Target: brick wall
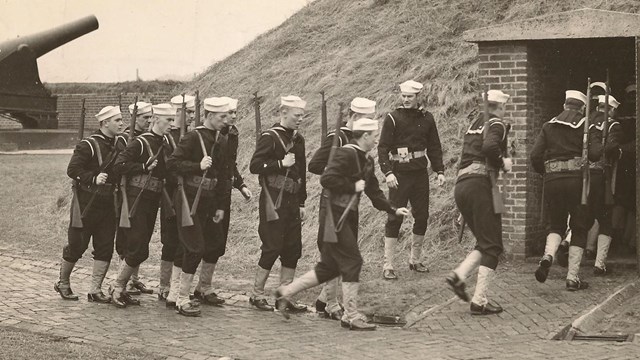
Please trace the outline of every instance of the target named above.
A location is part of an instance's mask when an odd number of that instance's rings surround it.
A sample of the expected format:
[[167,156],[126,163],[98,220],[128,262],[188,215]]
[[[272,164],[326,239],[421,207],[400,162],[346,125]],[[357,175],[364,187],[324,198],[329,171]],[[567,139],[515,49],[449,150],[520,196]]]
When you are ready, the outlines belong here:
[[[104,107],[109,105],[118,106],[118,94],[62,94],[58,95],[57,105],[58,117],[58,129],[75,129],[79,129],[82,101],[84,97],[86,110],[85,123],[85,134],[97,129],[98,124],[94,116]],[[128,94],[122,94],[122,107],[123,119],[126,124],[129,124],[130,116],[128,110],[128,105],[133,103],[135,95],[138,95],[138,101],[143,101],[155,104],[160,103],[169,102],[171,95],[168,93],[146,94]]]
[[513,125],[508,140],[509,148],[515,143],[515,153],[513,157],[513,171],[507,174],[501,174],[499,182],[505,198],[506,213],[502,215],[503,229],[503,239],[506,255],[511,258],[522,259],[528,255],[528,245],[534,241],[530,235],[536,230],[538,221],[537,216],[539,206],[530,195],[538,191],[540,181],[533,174],[528,158],[534,135],[534,124],[530,121],[535,111],[533,99],[535,93],[530,85],[533,75],[527,45],[519,42],[499,43],[495,42],[479,43],[479,78],[491,89],[499,89],[512,96],[506,106],[505,119]]

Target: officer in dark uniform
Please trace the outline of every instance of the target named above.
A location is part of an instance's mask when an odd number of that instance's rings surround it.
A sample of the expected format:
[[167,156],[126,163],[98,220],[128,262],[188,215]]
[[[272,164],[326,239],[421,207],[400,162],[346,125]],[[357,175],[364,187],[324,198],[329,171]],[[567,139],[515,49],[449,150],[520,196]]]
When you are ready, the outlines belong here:
[[500,313],[504,309],[490,303],[486,294],[498,264],[499,258],[503,251],[501,214],[495,214],[493,210],[492,187],[487,170],[501,169],[506,172],[511,170],[511,159],[502,156],[506,151],[506,142],[509,127],[502,120],[509,95],[499,90],[488,90],[487,95],[487,104],[489,115],[485,123],[485,113],[479,113],[465,134],[459,170],[454,193],[457,206],[476,239],[476,245],[474,249],[445,280],[463,301],[470,301],[465,289],[465,279],[478,267],[478,276],[474,295],[471,301],[470,308],[472,315],[482,315]]
[[[180,274],[182,271],[182,263],[184,256],[183,248],[179,239],[178,230],[178,222],[177,217],[164,216],[161,209],[161,240],[162,246],[161,253],[159,294],[158,295],[159,300],[166,301],[166,308],[174,310],[180,284]],[[166,153],[168,158],[175,150],[180,139],[183,97],[182,95],[177,95],[171,98],[171,104],[176,110],[176,117],[169,135],[166,136],[166,140],[171,148],[171,152]],[[195,114],[195,97],[190,95],[184,95],[185,111],[185,118],[187,125],[194,124]],[[166,178],[166,188],[171,199],[175,199],[177,188],[177,177],[171,171]],[[184,127],[188,131],[188,125]]]
[[[296,96],[281,97],[280,114],[280,122],[262,133],[256,144],[256,148],[250,163],[250,172],[258,175],[262,189],[259,200],[259,234],[262,244],[260,258],[249,303],[261,310],[273,312],[273,308],[266,300],[264,290],[265,284],[274,263],[279,257],[281,262],[280,284],[288,284],[293,280],[302,249],[301,236],[301,224],[305,216],[304,205],[307,197],[306,186],[306,175],[305,140],[297,131],[303,118],[306,102]],[[296,311],[305,311],[306,307],[293,303]]]
[[[220,305],[224,304],[225,300],[219,297],[213,290],[212,281],[215,269],[219,258],[225,253],[230,221],[231,193],[232,188],[229,186],[227,191],[222,198],[223,208],[225,215],[224,219],[219,223],[213,223],[213,241],[206,244],[205,251],[201,265],[198,284],[194,293],[195,297],[205,304],[214,305]],[[227,180],[231,183],[233,187],[240,191],[247,200],[251,199],[252,193],[244,183],[243,179],[238,170],[236,161],[239,141],[238,138],[239,133],[235,124],[237,117],[237,106],[238,100],[227,97],[223,97],[222,99],[229,102],[229,123],[221,131],[221,136],[227,144],[227,154],[225,158],[225,173],[231,177]]]
[[[152,116],[152,103],[138,102],[137,107],[136,118],[134,124],[134,139],[148,130]],[[127,283],[126,290],[129,295],[138,295],[142,293],[152,293],[152,290],[147,288],[144,283],[140,281],[138,276],[139,268],[136,268],[132,274],[129,282]],[[127,245],[126,235],[124,229],[119,227],[116,234],[115,247],[121,263],[126,253]],[[125,131],[116,137],[116,148],[119,154],[127,147],[130,125]],[[133,115],[134,104],[128,106],[130,115]]]
[[[219,223],[226,215],[223,209],[221,200],[230,185],[226,179],[231,177],[225,173],[226,144],[220,135],[220,131],[226,126],[229,108],[228,101],[217,97],[204,99],[205,118],[202,125],[185,135],[181,140],[177,148],[168,160],[169,169],[184,177],[185,191],[190,208],[193,208],[197,193],[200,187],[201,193],[193,219],[194,226],[178,226],[179,236],[184,252],[178,295],[176,301],[177,313],[186,316],[200,316],[199,302],[190,300],[190,290],[194,275],[208,245],[214,241],[214,223]],[[181,204],[175,203],[176,217],[181,218]]]
[[[341,320],[341,326],[353,330],[376,330],[376,325],[366,323],[366,317],[359,313],[357,305],[359,282],[359,278],[363,262],[358,245],[358,204],[363,190],[376,209],[400,216],[410,215],[406,208],[396,209],[385,197],[378,184],[373,159],[366,154],[377,144],[378,121],[362,118],[353,123],[353,140],[348,144],[336,150],[334,158],[321,177],[321,186],[331,192],[327,200],[331,205],[333,218],[325,221],[334,221],[336,232],[337,242],[330,242],[330,236],[324,239],[321,254],[321,260],[315,268],[288,284],[283,284],[275,291],[277,309],[287,318],[286,308],[290,305],[290,297],[299,292],[342,275],[342,286],[345,312]],[[342,223],[340,221],[346,211],[346,215]]]
[[612,206],[607,204],[605,200],[605,190],[604,167],[607,166],[613,171],[618,158],[620,157],[620,145],[621,128],[620,123],[614,120],[616,110],[620,104],[613,96],[609,96],[609,119],[605,122],[604,112],[605,96],[599,94],[598,99],[599,104],[596,110],[590,117],[590,134],[591,142],[596,146],[601,145],[603,136],[604,126],[608,126],[607,142],[605,150],[605,158],[590,164],[590,188],[589,197],[590,217],[589,222],[591,225],[597,219],[598,223],[597,248],[594,271],[595,275],[599,276],[607,274],[606,261],[612,238]]
[[[402,106],[387,115],[383,123],[378,150],[379,164],[389,187],[389,199],[396,206],[402,207],[411,203],[414,220],[409,269],[418,272],[428,272],[427,267],[421,263],[421,253],[429,215],[429,199],[428,156],[433,171],[438,174],[438,184],[443,185],[445,180],[442,156],[442,148],[433,115],[418,105],[418,97],[423,85],[411,80],[400,85]],[[383,270],[383,278],[389,280],[397,279],[394,268],[394,262],[399,233],[403,218],[390,214],[385,227],[385,260]]]
[[[316,311],[325,317],[337,320],[341,320],[343,313],[343,309],[338,300],[339,284],[340,277],[336,277],[323,285],[322,290],[315,303]],[[362,117],[374,117],[376,102],[365,98],[357,97],[351,101],[348,118],[341,128],[339,134],[338,146],[343,146],[350,142],[352,138],[352,125],[355,120]],[[320,148],[316,152],[309,163],[308,168],[309,172],[318,175],[322,175],[326,167],[331,150],[335,134],[335,130],[331,130],[323,141]],[[324,225],[325,201],[325,194],[324,189],[320,196],[319,215],[318,242],[318,250],[322,251]]]
[[[545,251],[535,275],[538,282],[545,282],[554,256],[567,229],[567,218],[570,214],[569,225],[572,231],[566,286],[568,290],[574,291],[588,288],[588,283],[580,280],[578,274],[589,228],[589,206],[581,206],[582,180],[582,160],[584,125],[585,119],[583,113],[587,99],[585,95],[579,91],[569,90],[566,94],[563,112],[543,125],[530,154],[532,165],[535,171],[544,175],[544,203],[547,220],[547,235]],[[599,154],[595,146],[589,145],[588,161],[598,161]]]
[[125,150],[118,155],[114,169],[119,175],[127,175],[128,200],[130,205],[130,215],[131,227],[123,230],[126,237],[126,247],[124,259],[120,266],[119,272],[111,293],[111,300],[118,307],[125,307],[129,305],[139,305],[139,301],[132,299],[125,290],[126,285],[135,269],[149,257],[149,244],[155,225],[165,177],[167,172],[165,160],[161,153],[167,150],[164,135],[168,134],[170,126],[175,117],[175,111],[170,104],[160,104],[153,106],[153,124],[150,131],[142,134],[129,144]]
[[[73,293],[70,284],[70,275],[76,262],[80,259],[88,247],[90,241],[93,241],[93,255],[94,261],[91,285],[88,295],[88,300],[101,303],[107,303],[111,300],[101,290],[103,280],[108,270],[112,256],[114,244],[114,236],[117,228],[114,199],[115,175],[112,168],[113,162],[115,136],[119,133],[122,126],[122,116],[118,107],[106,106],[96,116],[100,126],[99,130],[80,142],[75,148],[67,169],[68,176],[73,179],[80,211],[87,213],[82,219],[82,228],[74,227],[71,221],[68,230],[68,244],[64,246],[61,264],[59,281],[54,284],[54,289],[66,300],[78,300],[78,296]],[[73,214],[73,205],[71,217],[80,217],[80,214]]]

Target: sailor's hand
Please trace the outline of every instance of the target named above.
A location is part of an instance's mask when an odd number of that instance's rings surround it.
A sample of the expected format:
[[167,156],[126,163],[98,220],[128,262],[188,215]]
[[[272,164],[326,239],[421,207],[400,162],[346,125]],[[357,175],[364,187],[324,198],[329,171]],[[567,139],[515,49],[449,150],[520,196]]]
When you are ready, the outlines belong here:
[[283,159],[281,160],[282,164],[283,167],[287,168],[293,166],[295,163],[295,155],[292,153],[287,153]]
[[411,213],[410,212],[407,208],[403,207],[402,208],[398,208],[395,212],[395,215],[398,216],[407,216]]
[[145,166],[145,170],[147,171],[151,171],[157,166],[158,162],[158,160],[156,159],[150,164]]
[[106,173],[99,173],[95,178],[95,184],[98,185],[103,185],[106,183],[108,176],[108,174]]
[[386,176],[386,181],[389,188],[394,188],[394,189],[398,187],[398,182],[396,176],[392,173]]
[[213,218],[213,222],[215,223],[219,223],[222,219],[223,221],[224,215],[224,210],[216,210],[215,216]]
[[437,175],[438,186],[443,186],[446,180],[445,175],[441,173]]
[[206,170],[212,166],[212,159],[210,156],[206,156],[201,160],[200,165],[201,170]]
[[356,193],[360,193],[364,191],[366,184],[364,180],[358,180],[355,184],[355,191]]
[[251,200],[252,196],[252,192],[247,188],[249,187],[243,186],[240,191],[241,193],[244,197],[246,201],[247,201]]
[[503,164],[502,168],[504,172],[510,172],[512,169],[513,163],[511,158],[503,158]]

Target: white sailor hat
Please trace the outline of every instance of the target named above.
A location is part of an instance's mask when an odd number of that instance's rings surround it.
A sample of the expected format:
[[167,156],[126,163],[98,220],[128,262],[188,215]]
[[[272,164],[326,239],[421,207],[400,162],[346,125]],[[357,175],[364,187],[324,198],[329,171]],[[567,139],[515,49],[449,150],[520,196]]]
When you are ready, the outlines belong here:
[[[617,109],[620,104],[613,96],[609,95],[609,104],[612,108]],[[604,104],[605,102],[605,95],[598,95],[598,101],[600,104]]]
[[[136,103],[137,105],[137,115],[141,115],[152,112],[152,104],[150,103],[142,102],[140,101]],[[130,104],[128,107],[130,115],[131,114],[133,114],[134,104]]]
[[176,114],[176,109],[172,105],[167,103],[165,103],[161,104],[153,105],[153,112],[155,115],[164,116],[175,116]]
[[366,118],[360,118],[353,122],[353,125],[352,130],[355,131],[374,131],[378,129],[379,125],[378,121]]
[[[177,109],[181,109],[183,102],[183,96],[181,95],[177,95],[173,97],[172,97],[170,101],[172,105],[173,106]],[[190,95],[185,95],[184,97],[184,101],[186,104],[186,108],[191,110],[195,109],[195,97]]]
[[281,106],[286,106],[290,107],[297,108],[305,109],[306,105],[306,101],[302,100],[300,97],[292,95],[288,95],[288,96],[281,97]]
[[229,97],[223,97],[221,98],[227,101],[228,101],[229,106],[229,110],[235,110],[237,109],[238,99],[234,99]]
[[376,102],[365,98],[357,97],[351,101],[350,108],[353,112],[361,114],[374,114],[376,110]]
[[96,119],[100,122],[106,120],[107,120],[113,117],[118,116],[122,118],[121,112],[118,106],[107,106],[103,108],[102,108],[99,113],[95,115]]
[[204,110],[211,112],[228,112],[230,109],[229,100],[219,97],[212,97],[204,99]]
[[637,90],[636,84],[629,84],[625,89],[625,93],[636,92]]
[[419,93],[423,88],[423,84],[420,83],[413,80],[408,80],[399,85],[402,93]]
[[586,104],[588,100],[586,95],[580,91],[574,90],[567,90],[565,93],[565,100],[572,99],[574,99],[580,101],[584,104]]
[[502,103],[506,103],[510,97],[511,96],[505,93],[500,90],[494,90],[496,89],[492,90],[488,90],[487,93],[487,101],[491,102]]

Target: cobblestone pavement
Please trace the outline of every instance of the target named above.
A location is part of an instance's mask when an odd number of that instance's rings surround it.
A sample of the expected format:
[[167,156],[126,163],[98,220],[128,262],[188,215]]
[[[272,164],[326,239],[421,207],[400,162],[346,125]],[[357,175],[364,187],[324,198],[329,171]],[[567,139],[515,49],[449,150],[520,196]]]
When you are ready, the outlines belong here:
[[117,309],[113,306],[88,303],[84,297],[89,284],[90,268],[79,266],[72,275],[72,285],[81,298],[78,302],[63,301],[51,288],[58,275],[58,263],[47,261],[35,261],[0,253],[3,272],[0,282],[4,295],[0,299],[0,325],[57,335],[75,342],[110,344],[124,348],[139,349],[173,358],[188,359],[215,359],[225,356],[242,359],[338,359],[383,358],[476,359],[509,358],[528,359],[551,358],[576,359],[635,359],[640,353],[640,345],[628,343],[588,343],[552,341],[551,337],[581,313],[636,276],[630,271],[619,277],[608,279],[592,279],[592,289],[576,293],[565,292],[561,268],[554,268],[546,284],[536,284],[532,274],[535,265],[523,264],[521,270],[501,271],[495,287],[495,299],[506,308],[502,315],[490,317],[473,317],[468,314],[468,305],[452,299],[441,279],[434,279],[434,287],[442,287],[438,294],[424,300],[414,308],[414,318],[407,329],[381,327],[375,332],[355,332],[341,329],[338,322],[320,319],[312,314],[294,316],[288,322],[276,313],[265,313],[249,309],[246,295],[220,292],[230,303],[223,308],[205,307],[201,318],[185,318],[169,310],[152,295],[141,295],[142,306]]

